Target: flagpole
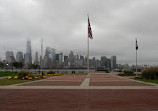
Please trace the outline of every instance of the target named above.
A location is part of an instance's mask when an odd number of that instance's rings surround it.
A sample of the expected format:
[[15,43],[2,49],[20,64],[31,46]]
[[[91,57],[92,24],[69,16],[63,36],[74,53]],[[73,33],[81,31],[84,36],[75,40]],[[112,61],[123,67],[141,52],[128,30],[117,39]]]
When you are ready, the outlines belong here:
[[41,49],[41,70],[43,76],[43,58],[42,60],[43,56],[43,39],[42,37]]
[[87,36],[87,72],[89,75],[89,36]]
[[88,31],[87,44],[87,71],[89,77],[89,38],[93,39],[92,32],[89,19],[89,15],[87,13],[88,19]]
[[136,52],[136,77],[138,77],[137,68],[137,49]]
[[136,38],[136,78],[138,78],[138,74],[137,63],[137,51],[138,47],[137,40]]

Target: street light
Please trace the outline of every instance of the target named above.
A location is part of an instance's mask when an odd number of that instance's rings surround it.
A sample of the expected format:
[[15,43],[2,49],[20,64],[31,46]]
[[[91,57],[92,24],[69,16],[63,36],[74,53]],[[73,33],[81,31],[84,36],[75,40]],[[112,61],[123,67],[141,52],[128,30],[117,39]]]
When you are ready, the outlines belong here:
[[8,70],[8,64],[6,64],[7,66],[7,72]]
[[40,74],[40,63],[39,65],[39,76]]

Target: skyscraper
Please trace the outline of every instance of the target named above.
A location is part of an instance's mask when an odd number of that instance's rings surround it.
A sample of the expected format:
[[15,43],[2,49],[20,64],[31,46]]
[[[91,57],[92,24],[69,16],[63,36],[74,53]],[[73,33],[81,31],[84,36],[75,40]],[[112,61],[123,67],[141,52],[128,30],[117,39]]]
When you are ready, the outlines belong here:
[[113,69],[117,68],[116,65],[116,56],[112,56],[111,59],[111,68]]
[[51,58],[52,63],[55,59],[55,49],[54,48],[46,47],[46,51],[45,54],[50,60]]
[[106,66],[107,68],[107,57],[106,56],[102,56],[101,59],[101,64],[102,66]]
[[6,62],[9,63],[15,62],[15,58],[13,52],[14,51],[6,51]]
[[28,61],[29,59],[28,63],[31,64],[32,64],[32,56],[31,45],[31,41],[29,39],[27,42],[26,54],[27,54],[29,58]]
[[17,51],[16,58],[16,62],[20,62],[23,63],[24,62],[23,55],[23,54],[20,50],[18,53]]
[[37,65],[39,64],[38,57],[38,52],[36,51],[35,55],[35,59],[34,64]]

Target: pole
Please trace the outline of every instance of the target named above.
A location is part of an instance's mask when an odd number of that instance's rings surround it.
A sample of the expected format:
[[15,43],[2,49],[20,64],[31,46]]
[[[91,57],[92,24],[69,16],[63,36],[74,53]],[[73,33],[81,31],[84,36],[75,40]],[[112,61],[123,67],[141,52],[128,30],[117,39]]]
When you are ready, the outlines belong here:
[[42,37],[41,49],[41,67],[42,77],[43,75],[43,58],[42,60],[43,56],[43,39]]
[[136,77],[138,77],[137,68],[137,48],[136,51]]
[[87,46],[87,72],[89,75],[89,35],[87,38],[87,43],[88,41]]

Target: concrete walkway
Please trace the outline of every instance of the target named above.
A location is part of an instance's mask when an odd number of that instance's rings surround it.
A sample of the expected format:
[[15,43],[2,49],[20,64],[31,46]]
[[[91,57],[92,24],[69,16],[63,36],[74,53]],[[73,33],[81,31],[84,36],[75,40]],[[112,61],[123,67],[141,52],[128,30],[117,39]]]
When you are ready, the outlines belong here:
[[10,76],[6,76],[4,77],[0,77],[0,79],[4,79],[9,77]]

